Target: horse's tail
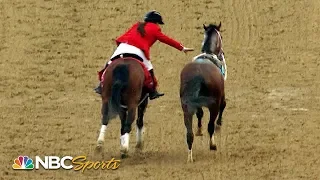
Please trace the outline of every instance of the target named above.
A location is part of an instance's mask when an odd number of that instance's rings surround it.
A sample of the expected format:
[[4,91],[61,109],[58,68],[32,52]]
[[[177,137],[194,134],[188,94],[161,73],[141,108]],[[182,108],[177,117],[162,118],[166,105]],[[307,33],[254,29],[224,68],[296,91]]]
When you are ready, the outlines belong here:
[[110,108],[109,112],[111,117],[113,117],[118,114],[119,114],[121,107],[121,96],[123,89],[127,87],[129,80],[129,70],[128,65],[123,64],[119,64],[113,71],[113,79],[111,93],[111,97],[109,103],[109,108]]
[[202,89],[206,88],[206,86],[204,78],[201,76],[199,75],[194,77],[186,83],[185,88],[182,99],[183,104],[187,105],[189,113],[190,112],[195,112],[196,109],[205,106],[207,106],[216,102],[216,98],[201,95],[200,92]]

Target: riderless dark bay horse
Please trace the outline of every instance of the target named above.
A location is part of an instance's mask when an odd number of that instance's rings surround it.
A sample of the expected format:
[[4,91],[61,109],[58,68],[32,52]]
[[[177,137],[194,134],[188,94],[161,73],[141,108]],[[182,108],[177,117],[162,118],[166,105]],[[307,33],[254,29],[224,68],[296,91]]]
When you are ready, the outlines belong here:
[[[217,56],[221,50],[222,41],[220,33],[221,21],[218,26],[213,24],[207,26],[203,25],[205,33],[202,45],[202,54],[194,57],[193,61],[187,64],[183,69],[180,75],[180,94],[181,104],[184,115],[184,121],[187,132],[186,136],[188,147],[188,162],[193,162],[192,151],[192,147],[194,136],[192,126],[192,119],[194,114],[196,114],[198,121],[198,130],[196,135],[202,135],[202,118],[204,113],[202,107],[207,107],[210,113],[210,117],[208,125],[208,131],[210,138],[209,142],[210,150],[216,150],[217,148],[214,138],[215,127],[216,125],[221,126],[222,122],[222,115],[226,105],[224,88],[225,74],[225,62],[222,62]],[[218,115],[218,119],[215,125],[215,122]]]
[[124,57],[115,60],[107,67],[102,76],[102,106],[101,112],[102,114],[102,124],[97,143],[97,149],[100,150],[103,145],[105,137],[105,132],[110,119],[116,118],[119,115],[121,122],[120,153],[122,158],[127,157],[129,149],[129,140],[132,123],[134,122],[137,108],[138,110],[138,117],[136,122],[137,126],[137,141],[136,148],[142,148],[143,142],[143,121],[144,115],[148,102],[148,89],[153,87],[153,82],[148,71],[140,61],[131,57]]

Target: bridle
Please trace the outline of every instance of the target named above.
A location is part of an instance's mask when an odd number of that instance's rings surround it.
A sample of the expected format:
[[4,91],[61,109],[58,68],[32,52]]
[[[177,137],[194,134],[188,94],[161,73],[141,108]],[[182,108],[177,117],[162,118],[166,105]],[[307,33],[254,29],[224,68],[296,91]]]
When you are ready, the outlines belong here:
[[218,37],[220,41],[216,42],[219,43],[219,46],[218,45],[216,46],[221,48],[220,49],[220,50],[217,55],[218,56],[220,56],[223,51],[222,50],[222,37],[219,31],[215,29],[215,30],[218,35]]

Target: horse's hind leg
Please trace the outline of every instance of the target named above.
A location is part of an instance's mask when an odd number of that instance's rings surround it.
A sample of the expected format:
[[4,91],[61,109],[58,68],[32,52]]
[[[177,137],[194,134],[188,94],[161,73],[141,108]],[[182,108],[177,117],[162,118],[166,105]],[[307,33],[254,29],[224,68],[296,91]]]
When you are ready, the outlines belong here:
[[97,150],[100,150],[102,148],[105,138],[105,131],[106,131],[109,120],[108,113],[108,103],[106,102],[107,103],[103,103],[102,106],[101,110],[102,118],[101,123],[102,123],[99,135],[97,142]]
[[223,97],[221,102],[219,114],[217,122],[218,127],[222,125],[222,117],[224,110],[226,106],[226,104],[225,97]]
[[198,121],[198,129],[196,135],[197,136],[201,136],[203,135],[202,130],[202,120],[204,112],[203,112],[202,108],[198,108],[196,114]]
[[128,156],[129,146],[129,141],[131,129],[132,124],[134,120],[136,112],[136,108],[129,107],[127,115],[125,115],[125,112],[121,112],[122,115],[120,115],[121,121],[121,131],[120,144],[120,148],[121,158],[125,158]]
[[144,114],[148,104],[148,99],[146,98],[140,105],[138,108],[138,113],[137,124],[136,141],[137,145],[136,143],[136,148],[142,148],[143,146],[143,141],[144,127],[143,129],[144,121],[143,123],[144,118]]
[[210,119],[208,125],[208,132],[210,136],[209,144],[210,146],[210,150],[217,150],[217,149],[214,136],[215,126],[215,121],[217,117],[218,113],[218,108],[214,105],[212,105],[214,106],[209,109],[210,113]]
[[193,114],[189,112],[188,111],[187,105],[182,105],[183,110],[184,114],[184,123],[187,131],[186,136],[188,148],[188,161],[186,162],[192,162],[194,161],[192,155],[192,146],[194,138],[194,136],[192,126],[192,118]]

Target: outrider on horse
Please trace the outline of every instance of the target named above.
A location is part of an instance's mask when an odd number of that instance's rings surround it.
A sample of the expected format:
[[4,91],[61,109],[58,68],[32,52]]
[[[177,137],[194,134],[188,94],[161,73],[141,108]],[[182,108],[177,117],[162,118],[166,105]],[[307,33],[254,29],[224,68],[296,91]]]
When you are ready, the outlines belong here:
[[[163,19],[159,12],[154,10],[147,13],[144,18],[144,22],[138,22],[133,25],[122,35],[116,39],[117,47],[109,62],[106,65],[99,73],[100,76],[110,63],[121,56],[128,57],[132,57],[140,60],[146,67],[150,73],[154,82],[156,80],[154,73],[153,66],[150,60],[150,48],[157,40],[168,45],[177,49],[184,52],[193,51],[193,49],[184,47],[182,44],[175,40],[162,33],[160,26],[164,24]],[[164,95],[164,93],[159,93],[156,89],[157,82],[153,84],[156,85],[150,90],[149,94],[150,100],[155,99],[159,97]],[[101,83],[95,90],[99,94],[101,94]]]
[[110,119],[114,118],[119,114],[121,121],[121,128],[120,147],[121,157],[126,157],[129,149],[129,136],[132,124],[135,118],[137,108],[138,108],[137,129],[137,147],[142,147],[143,139],[143,118],[148,102],[148,95],[151,100],[164,95],[156,90],[157,84],[150,59],[149,48],[158,40],[184,52],[192,51],[193,49],[184,47],[180,43],[165,35],[161,31],[159,24],[164,24],[160,13],[156,11],[151,11],[146,14],[143,22],[136,23],[124,34],[116,40],[118,46],[105,68],[99,72],[99,77],[100,83],[96,90],[102,97],[102,107],[101,111],[102,115],[102,124],[97,144],[97,149],[101,149],[104,140],[106,129]]
[[192,119],[195,112],[198,119],[198,130],[196,135],[202,135],[202,118],[204,113],[202,107],[207,107],[210,113],[210,117],[208,125],[208,132],[210,136],[210,140],[209,142],[211,151],[217,149],[214,138],[215,126],[215,122],[218,115],[217,125],[221,127],[222,121],[222,115],[226,105],[224,87],[224,82],[226,78],[226,66],[222,48],[222,38],[220,33],[221,21],[218,26],[213,24],[207,26],[203,25],[205,34],[201,49],[202,53],[194,58],[192,62],[188,63],[181,72],[180,77],[180,95],[181,105],[184,115],[184,121],[187,132],[186,136],[188,147],[188,162],[193,162],[192,151],[192,147],[194,136],[192,126]]

